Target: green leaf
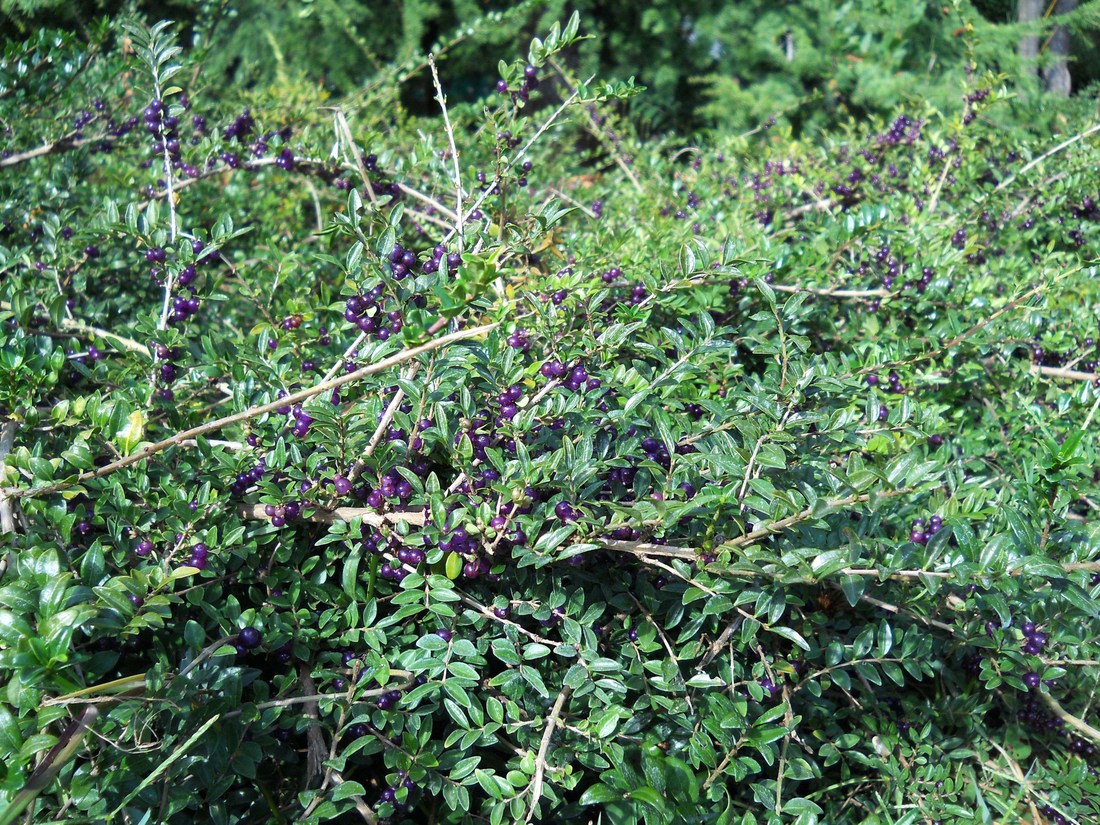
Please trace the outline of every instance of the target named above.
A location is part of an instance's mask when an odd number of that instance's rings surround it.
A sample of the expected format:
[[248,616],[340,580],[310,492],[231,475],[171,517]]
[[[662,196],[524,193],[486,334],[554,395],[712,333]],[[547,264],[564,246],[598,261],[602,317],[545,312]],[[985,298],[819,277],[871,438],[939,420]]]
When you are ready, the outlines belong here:
[[769,631],[773,633],[789,640],[804,650],[810,651],[811,646],[802,635],[790,628],[784,627],[778,627],[772,626]]
[[604,804],[616,801],[622,800],[624,795],[603,784],[597,784],[591,786],[584,791],[577,803],[582,807],[599,804]]
[[346,780],[336,786],[332,793],[332,800],[337,802],[355,796],[366,796],[366,790],[359,782]]
[[648,786],[642,786],[634,789],[628,792],[627,796],[632,799],[642,802],[662,811],[665,807],[663,798],[656,789]]
[[855,607],[859,602],[866,589],[867,581],[865,576],[844,575],[840,578],[839,583],[841,589],[849,605]]

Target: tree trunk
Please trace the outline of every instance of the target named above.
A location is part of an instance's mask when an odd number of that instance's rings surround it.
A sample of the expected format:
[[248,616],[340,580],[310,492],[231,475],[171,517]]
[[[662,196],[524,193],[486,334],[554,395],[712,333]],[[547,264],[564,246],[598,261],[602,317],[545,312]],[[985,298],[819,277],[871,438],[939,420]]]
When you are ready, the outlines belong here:
[[[1068,65],[1068,60],[1070,53],[1070,33],[1064,26],[1056,26],[1050,38],[1048,49],[1053,61],[1043,72],[1043,77],[1048,93],[1063,97],[1068,97],[1071,91],[1071,78]],[[1055,14],[1066,14],[1077,8],[1080,0],[1058,0],[1055,10]]]
[[[1020,38],[1018,49],[1023,71],[1033,76],[1038,76],[1037,60],[1039,51],[1040,39],[1038,34],[1025,34]],[[1028,24],[1039,20],[1044,11],[1044,0],[1019,0],[1017,20],[1019,24]]]

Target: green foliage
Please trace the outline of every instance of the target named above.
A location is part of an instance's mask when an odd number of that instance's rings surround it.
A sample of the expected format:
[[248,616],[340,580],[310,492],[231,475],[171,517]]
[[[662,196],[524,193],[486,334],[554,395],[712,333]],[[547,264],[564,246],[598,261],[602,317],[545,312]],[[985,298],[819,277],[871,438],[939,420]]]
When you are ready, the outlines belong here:
[[[378,74],[347,75],[347,94],[299,69],[303,54],[332,55],[347,45],[307,27],[363,8],[309,3],[300,53],[282,48],[282,69],[242,90],[209,61],[212,45],[185,26],[103,23],[86,39],[44,31],[5,46],[0,103],[8,131],[0,183],[0,821],[273,821],[743,823],[1095,822],[1099,816],[1094,712],[1100,560],[1096,420],[1099,413],[1097,131],[1076,102],[1043,115],[1065,133],[1035,135],[993,65],[959,66],[989,46],[971,35],[919,101],[905,95],[917,72],[908,41],[942,36],[947,20],[880,3],[864,29],[819,3],[797,77],[836,80],[819,98],[846,125],[811,139],[789,118],[748,134],[642,140],[630,114],[652,94],[658,110],[684,88],[659,71],[683,21],[669,4],[606,10],[638,23],[652,40],[600,42],[577,16],[541,26],[530,48],[484,52],[529,13],[487,14],[447,42],[481,53],[483,92],[455,105],[446,61],[437,91],[415,48],[443,4],[411,5]],[[741,23],[756,61],[741,90],[768,88],[773,105],[798,102],[785,78],[760,81],[782,57],[738,4],[693,28]],[[423,84],[452,124],[402,108],[387,78]],[[605,47],[636,68],[588,80]],[[878,70],[820,59],[860,43]],[[938,82],[961,84],[937,106]],[[540,82],[520,94],[528,62]]]
[[[1067,15],[1051,15],[1026,25],[1016,23],[1016,4],[997,0],[846,0],[792,0],[782,3],[652,2],[529,0],[520,3],[424,0],[378,2],[314,0],[288,2],[177,0],[166,7],[132,2],[125,15],[172,15],[201,59],[204,73],[222,82],[256,89],[304,80],[337,95],[384,90],[390,110],[397,99],[417,115],[435,112],[429,83],[422,73],[424,52],[445,56],[453,103],[474,101],[490,91],[494,82],[484,58],[578,10],[588,22],[588,38],[569,54],[564,69],[581,77],[636,78],[650,93],[630,105],[632,125],[644,133],[714,129],[741,131],[756,128],[772,117],[789,120],[796,132],[810,134],[855,120],[887,116],[897,105],[918,106],[926,102],[945,113],[961,110],[960,90],[968,83],[967,62],[1005,74],[1026,100],[1016,118],[1023,123],[1042,115],[1032,74],[1053,60],[1046,45],[1055,25],[1066,26],[1074,36],[1071,64],[1075,89],[1084,90],[1097,81],[1097,2],[1089,0]],[[19,13],[11,18],[21,35],[55,24],[78,31],[97,15],[117,11],[96,0],[61,4],[15,3]],[[1034,33],[1043,43],[1036,66],[1022,64],[1016,53],[1021,36]]]

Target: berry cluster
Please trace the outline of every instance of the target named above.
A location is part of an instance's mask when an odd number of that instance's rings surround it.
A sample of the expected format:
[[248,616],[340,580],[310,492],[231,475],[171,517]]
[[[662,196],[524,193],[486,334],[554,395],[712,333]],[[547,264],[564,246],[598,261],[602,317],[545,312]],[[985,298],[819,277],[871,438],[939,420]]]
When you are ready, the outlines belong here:
[[943,523],[942,517],[934,513],[926,522],[924,518],[917,518],[912,521],[909,540],[917,544],[924,545],[943,528]]
[[259,482],[266,473],[266,459],[261,457],[257,463],[250,469],[237,475],[230,487],[231,494],[235,496],[243,496],[248,489]]
[[[152,139],[151,153],[155,156],[162,156],[166,158],[169,166],[172,170],[178,170],[188,177],[195,178],[199,176],[199,169],[182,161],[180,139],[178,130],[180,122],[178,116],[172,114],[163,100],[153,98],[143,111],[143,116],[147,131]],[[186,96],[180,99],[180,106],[186,110],[188,104]],[[162,190],[166,185],[165,180],[159,180],[158,185]]]
[[[444,258],[446,258],[446,264],[449,272],[453,273],[462,263],[461,255],[457,252],[452,252],[448,253],[446,246],[442,244],[437,244],[432,250],[431,258],[425,261],[421,266],[421,271],[426,274],[434,273],[438,271]],[[405,254],[403,250],[402,261],[405,261]],[[393,257],[391,254],[391,261]]]
[[392,334],[399,333],[403,327],[403,315],[400,310],[386,311],[387,296],[379,283],[364,294],[354,295],[345,300],[344,319],[357,326],[362,333],[373,336],[380,341],[387,341]]
[[282,527],[290,520],[296,519],[301,514],[301,503],[294,501],[290,501],[285,503],[276,505],[265,505],[264,510],[265,515],[269,517],[273,526],[278,527]]
[[199,570],[204,570],[207,565],[207,560],[209,553],[209,548],[205,543],[199,542],[192,546],[190,556],[186,566],[194,567]]
[[603,385],[599,378],[590,377],[585,367],[579,363],[570,368],[558,360],[551,360],[543,363],[538,371],[542,376],[550,380],[560,380],[563,386],[574,392],[579,392],[585,389],[594,390]]
[[1048,640],[1047,634],[1043,633],[1033,622],[1028,621],[1022,624],[1020,628],[1024,638],[1024,643],[1021,650],[1026,654],[1037,656],[1041,654]]
[[[397,771],[395,783],[382,790],[378,800],[380,805],[392,805],[396,814],[408,809],[408,799],[403,803],[398,799],[402,791],[409,793],[417,789],[417,785],[408,775],[405,771]],[[388,709],[390,705],[383,707],[382,699],[386,699],[387,694],[378,700],[378,707],[383,710]],[[366,735],[365,729],[362,735]]]
[[[183,356],[183,351],[178,347],[169,348],[160,343],[155,343],[152,348],[155,359],[159,365],[156,371],[156,377],[158,381],[166,385],[171,383],[176,379],[178,372],[178,362]],[[163,386],[158,392],[158,397],[165,401],[173,401],[175,392],[168,386]]]
[[526,65],[523,72],[523,81],[517,89],[510,89],[506,80],[502,79],[497,81],[496,90],[499,94],[509,94],[513,103],[520,102],[527,102],[532,91],[539,87],[538,69],[532,65]]
[[[896,370],[891,370],[888,374],[889,387],[884,389],[888,392],[896,394],[904,394],[906,390],[899,375]],[[880,385],[880,380],[878,376],[874,374],[869,374],[866,378],[867,385],[871,387],[876,387]]]
[[530,345],[529,334],[526,330],[518,329],[508,335],[507,342],[508,346],[514,349],[519,349],[526,353],[530,350]]

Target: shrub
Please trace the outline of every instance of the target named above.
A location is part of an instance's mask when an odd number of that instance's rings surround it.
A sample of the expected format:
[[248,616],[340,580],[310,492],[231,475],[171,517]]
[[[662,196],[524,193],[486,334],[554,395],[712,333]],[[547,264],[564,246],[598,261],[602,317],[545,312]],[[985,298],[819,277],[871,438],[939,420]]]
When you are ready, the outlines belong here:
[[0,513],[6,552],[0,591],[0,747],[6,824],[21,816],[86,821],[366,821],[847,822],[1096,821],[1095,729],[1087,718],[1096,681],[1097,469],[1096,153],[1088,127],[1057,144],[1027,143],[997,125],[1003,91],[995,78],[973,74],[957,117],[928,107],[807,144],[781,125],[685,148],[673,139],[640,143],[614,123],[617,102],[640,91],[631,81],[580,83],[563,63],[579,36],[576,16],[501,69],[499,89],[475,107],[445,108],[446,71],[423,67],[446,118],[389,120],[372,93],[330,100],[298,81],[241,94],[207,80],[166,24],[98,27],[93,44],[44,32],[10,47],[0,80],[10,143],[2,158]]

